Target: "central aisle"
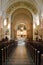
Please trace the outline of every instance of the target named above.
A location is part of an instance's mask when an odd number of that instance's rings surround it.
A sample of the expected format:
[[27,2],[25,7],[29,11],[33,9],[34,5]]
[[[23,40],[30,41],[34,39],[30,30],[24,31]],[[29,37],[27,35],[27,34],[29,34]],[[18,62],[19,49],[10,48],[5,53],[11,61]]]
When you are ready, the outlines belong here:
[[33,65],[32,60],[30,55],[27,51],[25,45],[26,44],[22,44],[26,42],[20,41],[19,41],[18,45],[16,49],[13,49],[13,51],[7,62],[7,65]]

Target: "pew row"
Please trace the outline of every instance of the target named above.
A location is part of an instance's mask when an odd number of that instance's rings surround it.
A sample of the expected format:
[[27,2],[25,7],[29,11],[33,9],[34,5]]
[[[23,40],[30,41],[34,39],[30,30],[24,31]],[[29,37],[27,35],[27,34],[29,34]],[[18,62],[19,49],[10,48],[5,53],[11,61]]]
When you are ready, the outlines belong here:
[[27,50],[29,50],[32,58],[33,59],[33,63],[35,63],[35,65],[43,65],[43,42],[35,41],[28,41],[26,44]]
[[0,65],[6,65],[7,61],[7,60],[12,52],[14,47],[15,49],[17,46],[17,42],[13,40],[8,40],[10,41],[0,41]]

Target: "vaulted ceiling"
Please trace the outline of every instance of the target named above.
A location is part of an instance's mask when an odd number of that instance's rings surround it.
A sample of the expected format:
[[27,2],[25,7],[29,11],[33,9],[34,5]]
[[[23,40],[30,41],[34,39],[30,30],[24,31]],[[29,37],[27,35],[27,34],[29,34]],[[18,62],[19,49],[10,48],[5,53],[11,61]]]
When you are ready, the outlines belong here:
[[32,3],[31,3],[24,1],[25,2],[21,1],[17,1],[19,2],[15,2],[10,6],[9,7],[7,10],[7,13],[9,13],[13,10],[19,7],[25,7],[29,9],[35,13],[37,12],[37,10],[36,6]]
[[2,7],[3,13],[5,11],[9,14],[10,13],[15,9],[19,7],[19,8],[22,7],[26,7],[27,8],[32,12],[36,14],[38,12],[43,9],[43,0],[0,0],[0,11]]

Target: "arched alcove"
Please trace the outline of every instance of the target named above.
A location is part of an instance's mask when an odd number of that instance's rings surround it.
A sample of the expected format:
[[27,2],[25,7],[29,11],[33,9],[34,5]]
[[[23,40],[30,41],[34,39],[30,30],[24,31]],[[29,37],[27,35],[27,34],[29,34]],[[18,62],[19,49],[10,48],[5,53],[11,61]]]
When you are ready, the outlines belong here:
[[11,20],[12,18],[12,22],[11,25],[12,23],[11,27],[12,31],[11,29],[12,33],[10,34],[13,36],[10,36],[14,39],[16,39],[17,32],[17,28],[19,24],[24,23],[26,25],[27,31],[27,37],[28,39],[32,39],[33,37],[33,19],[32,15],[27,9],[23,8],[18,8],[20,9],[15,10],[12,15]]
[[26,40],[27,38],[27,29],[25,24],[24,23],[20,23],[17,28],[17,29],[16,33],[17,31],[16,38],[18,40]]

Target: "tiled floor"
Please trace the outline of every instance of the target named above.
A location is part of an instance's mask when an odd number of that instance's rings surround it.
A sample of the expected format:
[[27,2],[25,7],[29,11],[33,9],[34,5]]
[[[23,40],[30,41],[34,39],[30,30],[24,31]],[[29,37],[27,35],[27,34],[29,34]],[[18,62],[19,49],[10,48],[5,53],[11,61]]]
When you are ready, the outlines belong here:
[[[27,51],[25,45],[21,44],[23,43],[23,41],[19,43],[16,49],[13,49],[13,51],[11,55],[7,61],[6,65],[33,65],[33,63],[30,55]],[[19,45],[20,44],[22,45]]]

